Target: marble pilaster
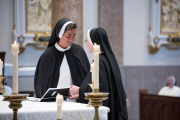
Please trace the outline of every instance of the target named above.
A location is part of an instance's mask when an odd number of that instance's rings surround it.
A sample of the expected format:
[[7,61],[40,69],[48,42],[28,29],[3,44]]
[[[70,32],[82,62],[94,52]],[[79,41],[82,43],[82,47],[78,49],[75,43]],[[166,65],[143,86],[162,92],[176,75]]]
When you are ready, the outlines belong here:
[[77,24],[77,28],[76,35],[74,42],[75,43],[80,45],[83,46],[83,1],[81,0],[52,0],[52,29],[53,31],[55,24],[56,26],[57,21],[61,19],[62,18],[68,18],[72,21]]
[[108,35],[109,41],[112,49],[115,55],[119,65],[123,65],[123,0],[99,0],[99,27],[101,27],[105,29]]

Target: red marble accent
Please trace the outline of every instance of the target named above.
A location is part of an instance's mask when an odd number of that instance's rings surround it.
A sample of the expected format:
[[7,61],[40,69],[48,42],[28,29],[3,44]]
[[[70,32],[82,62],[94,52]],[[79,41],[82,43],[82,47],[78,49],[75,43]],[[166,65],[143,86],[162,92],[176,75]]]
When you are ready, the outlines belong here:
[[81,0],[52,0],[52,29],[53,29],[59,19],[60,20],[62,18],[68,18],[72,21],[77,24],[77,28],[76,35],[74,42],[75,43],[79,44],[79,45],[83,46],[83,1]]
[[119,65],[123,65],[123,0],[99,0],[99,27],[101,27],[105,29],[108,35],[109,40],[111,45],[111,47],[115,55]]

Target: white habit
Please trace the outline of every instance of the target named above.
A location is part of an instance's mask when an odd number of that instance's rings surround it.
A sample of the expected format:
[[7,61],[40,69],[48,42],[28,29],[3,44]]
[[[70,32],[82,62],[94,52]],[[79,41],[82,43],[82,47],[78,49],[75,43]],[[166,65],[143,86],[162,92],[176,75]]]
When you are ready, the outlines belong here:
[[174,86],[171,88],[168,86],[163,87],[159,92],[158,95],[172,96],[176,97],[180,97],[180,88],[178,86]]
[[[66,57],[65,53],[64,56],[64,57],[61,64],[60,69],[60,74],[58,84],[57,83],[57,88],[68,88],[72,85],[73,85],[71,74],[70,70]],[[61,47],[56,43],[55,45],[56,49],[62,52],[66,52],[65,51],[70,49],[71,48],[70,46],[65,49],[64,49]],[[68,102],[76,102],[76,100],[67,99]]]

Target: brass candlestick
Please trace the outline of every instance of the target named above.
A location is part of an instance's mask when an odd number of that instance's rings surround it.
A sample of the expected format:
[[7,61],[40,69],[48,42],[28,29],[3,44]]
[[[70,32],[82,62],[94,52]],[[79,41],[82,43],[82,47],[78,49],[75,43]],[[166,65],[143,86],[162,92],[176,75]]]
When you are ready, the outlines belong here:
[[0,76],[0,94],[5,95],[6,94],[5,91],[4,86],[2,80],[3,82],[4,77],[2,76]]
[[94,119],[92,120],[101,120],[99,119],[98,108],[103,105],[103,102],[101,101],[108,99],[107,95],[110,93],[105,93],[101,92],[99,93],[85,93],[85,97],[86,95],[85,99],[89,100],[89,104],[93,106],[94,106],[95,110],[95,111]]
[[88,84],[91,88],[92,89],[92,93],[95,93],[93,92],[94,88],[94,82],[91,83],[93,84]]
[[[92,89],[92,93],[94,93],[93,89],[94,91],[94,82],[91,83],[93,84],[88,84],[91,88]],[[86,107],[90,107],[90,98],[88,104]]]
[[27,100],[27,96],[30,94],[15,94],[17,95],[12,94],[10,95],[3,95],[4,98],[3,101],[9,101],[10,103],[9,108],[13,109],[13,120],[18,120],[17,117],[17,113],[18,109],[22,107],[22,106],[21,102],[25,100]]

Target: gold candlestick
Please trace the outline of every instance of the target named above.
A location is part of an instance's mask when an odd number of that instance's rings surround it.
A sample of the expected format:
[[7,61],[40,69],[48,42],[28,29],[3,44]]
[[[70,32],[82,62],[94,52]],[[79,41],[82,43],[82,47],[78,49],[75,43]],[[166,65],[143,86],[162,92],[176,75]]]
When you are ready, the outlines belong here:
[[[93,84],[88,84],[91,88],[92,89],[92,93],[94,93],[93,89],[94,91],[94,82],[91,83]],[[88,104],[86,107],[90,107],[90,98]]]
[[17,113],[18,109],[22,107],[22,106],[21,102],[25,100],[27,100],[27,96],[30,94],[17,94],[19,95],[15,94],[17,95],[12,94],[10,95],[3,95],[4,98],[3,101],[9,101],[10,103],[9,108],[13,109],[13,120],[18,120],[17,117]]
[[105,93],[101,92],[99,93],[85,93],[85,97],[86,95],[85,99],[89,100],[89,104],[93,106],[94,106],[95,110],[95,112],[94,119],[92,120],[101,120],[99,119],[98,108],[103,105],[102,101],[108,99],[107,95],[110,93]]
[[93,92],[94,88],[94,82],[91,83],[93,84],[88,84],[91,88],[92,89],[92,93],[95,93]]
[[5,95],[6,94],[5,91],[4,87],[3,82],[4,77],[2,76],[0,76],[0,94]]

